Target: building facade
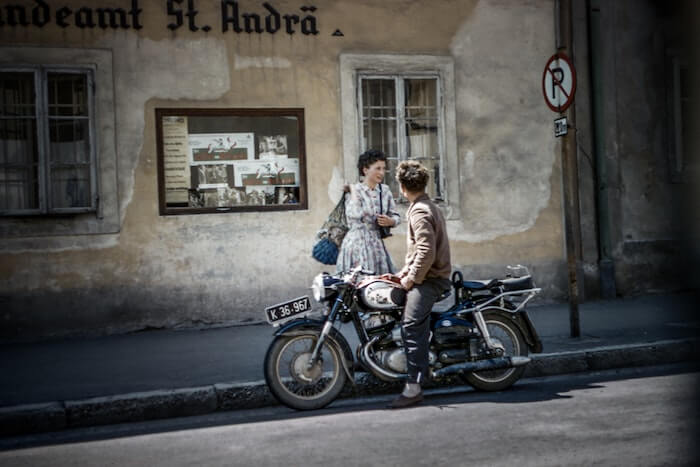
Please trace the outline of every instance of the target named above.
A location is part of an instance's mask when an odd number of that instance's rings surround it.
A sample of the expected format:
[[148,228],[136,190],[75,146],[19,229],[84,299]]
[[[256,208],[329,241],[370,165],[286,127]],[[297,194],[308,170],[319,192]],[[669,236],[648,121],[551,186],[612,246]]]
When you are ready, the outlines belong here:
[[[555,137],[553,121],[561,115],[546,106],[542,79],[546,62],[558,49],[560,2],[552,0],[383,0],[274,1],[192,0],[16,0],[0,3],[0,337],[10,340],[125,332],[149,328],[178,328],[261,321],[264,307],[305,293],[314,274],[327,269],[309,256],[315,234],[340,196],[343,183],[357,180],[356,156],[368,147],[382,149],[389,157],[389,179],[397,162],[411,157],[426,163],[433,176],[429,191],[446,212],[454,266],[467,277],[486,278],[503,274],[506,264],[528,265],[546,300],[566,300],[568,290],[561,138]],[[634,294],[683,288],[677,260],[685,226],[672,207],[682,207],[690,171],[689,51],[677,28],[682,15],[664,2],[623,0],[572,2],[573,62],[576,71],[575,134],[581,246],[576,257],[585,297]],[[403,225],[385,243],[396,264],[401,264],[405,248]]]

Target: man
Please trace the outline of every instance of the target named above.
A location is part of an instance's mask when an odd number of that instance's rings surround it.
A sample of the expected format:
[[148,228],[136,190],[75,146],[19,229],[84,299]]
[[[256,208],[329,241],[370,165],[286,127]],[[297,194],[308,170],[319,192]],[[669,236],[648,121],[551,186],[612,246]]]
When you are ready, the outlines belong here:
[[441,210],[433,203],[425,192],[429,177],[429,171],[417,161],[404,161],[397,168],[396,178],[399,183],[402,194],[411,203],[407,212],[407,243],[406,264],[397,275],[403,287],[408,291],[402,323],[403,336],[407,360],[408,378],[403,391],[391,404],[390,408],[401,408],[417,404],[423,400],[421,385],[429,375],[428,363],[430,311],[437,298],[450,287],[451,261],[445,221]]

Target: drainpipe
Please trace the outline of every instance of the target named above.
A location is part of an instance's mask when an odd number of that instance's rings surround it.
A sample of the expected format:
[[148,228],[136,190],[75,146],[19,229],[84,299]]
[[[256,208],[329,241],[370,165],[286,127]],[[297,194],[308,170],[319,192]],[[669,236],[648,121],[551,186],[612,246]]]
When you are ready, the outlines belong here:
[[596,205],[598,236],[600,289],[602,298],[614,298],[616,294],[615,273],[611,250],[610,229],[609,188],[605,148],[605,131],[602,53],[600,0],[589,0],[588,10],[589,38],[589,50],[591,78],[591,93],[593,116],[593,148],[595,164]]

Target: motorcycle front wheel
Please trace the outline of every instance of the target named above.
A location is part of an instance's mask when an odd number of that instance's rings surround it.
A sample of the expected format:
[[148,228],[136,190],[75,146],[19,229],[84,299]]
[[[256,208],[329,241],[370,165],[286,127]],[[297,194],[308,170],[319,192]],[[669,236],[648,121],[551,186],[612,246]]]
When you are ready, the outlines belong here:
[[[484,318],[490,337],[497,343],[503,346],[505,356],[521,356],[526,357],[528,353],[528,348],[520,329],[513,323],[511,318],[502,312],[492,312],[484,311]],[[485,391],[501,391],[511,386],[524,374],[525,366],[511,368],[465,373],[462,377],[467,383],[477,389]]]
[[298,410],[310,410],[322,408],[337,398],[344,386],[347,376],[343,368],[342,355],[340,351],[332,341],[326,340],[322,346],[317,363],[309,367],[310,358],[318,338],[318,334],[310,331],[289,336],[283,335],[276,337],[269,347],[265,359],[264,368],[265,378],[270,391],[277,400],[288,407]]

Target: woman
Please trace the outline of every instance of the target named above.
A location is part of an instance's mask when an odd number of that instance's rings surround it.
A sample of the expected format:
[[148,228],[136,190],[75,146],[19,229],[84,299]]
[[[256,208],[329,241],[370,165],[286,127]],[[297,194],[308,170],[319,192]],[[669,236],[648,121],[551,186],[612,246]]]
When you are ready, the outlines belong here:
[[[339,252],[337,263],[337,271],[346,271],[358,266],[373,271],[377,274],[393,273],[394,269],[391,259],[385,248],[377,227],[394,227],[400,223],[400,217],[396,212],[393,196],[388,185],[382,183],[386,170],[386,156],[379,150],[369,150],[359,156],[358,165],[359,175],[363,181],[346,187],[346,191],[350,190],[350,195],[345,197],[346,218],[350,228],[344,239]],[[380,204],[380,189],[381,191],[381,207]]]

